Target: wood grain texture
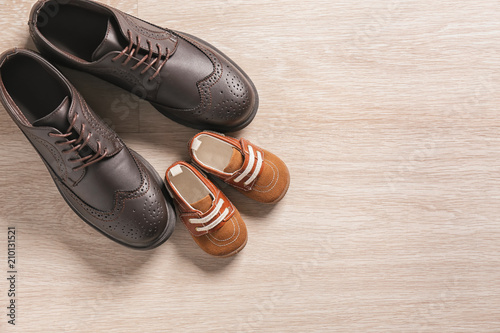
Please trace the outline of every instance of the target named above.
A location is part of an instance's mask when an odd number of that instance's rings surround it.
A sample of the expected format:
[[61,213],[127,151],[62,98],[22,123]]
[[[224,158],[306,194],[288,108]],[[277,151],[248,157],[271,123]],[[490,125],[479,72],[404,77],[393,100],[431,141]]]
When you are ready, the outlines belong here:
[[[0,269],[0,309],[6,307],[6,226],[17,226],[19,267],[18,326],[9,328],[0,312],[0,332],[498,332],[500,328],[500,150],[498,106],[500,98],[500,11],[497,1],[415,1],[244,0],[182,1],[124,0],[107,2],[155,24],[189,32],[211,42],[236,61],[251,76],[260,93],[261,105],[256,120],[239,134],[282,157],[291,169],[292,181],[288,195],[274,208],[255,203],[225,186],[224,191],[240,210],[249,230],[248,246],[234,258],[219,259],[203,254],[180,223],[170,241],[150,252],[133,251],[112,243],[79,220],[61,198],[39,158],[4,111],[0,113]],[[185,143],[196,131],[171,122],[146,103],[133,101],[126,92],[85,74],[64,70],[97,112],[113,125],[127,144],[148,159],[161,174],[175,160],[188,158]],[[0,3],[1,49],[30,44],[26,23],[32,1],[4,0]]]

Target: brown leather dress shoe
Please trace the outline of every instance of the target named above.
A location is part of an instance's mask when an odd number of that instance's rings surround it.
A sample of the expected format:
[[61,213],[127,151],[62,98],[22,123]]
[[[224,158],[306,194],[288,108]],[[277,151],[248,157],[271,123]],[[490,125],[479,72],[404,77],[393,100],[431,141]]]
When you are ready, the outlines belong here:
[[201,129],[212,129],[220,131],[235,131],[247,126],[253,119],[258,109],[258,97],[257,92],[250,78],[234,62],[213,46],[198,38],[184,33],[158,27],[108,6],[88,0],[40,0],[33,6],[29,22],[31,36],[42,54],[64,64],[95,75],[126,89],[147,100],[164,115],[184,125]]
[[153,168],[138,154],[127,148],[117,135],[100,119],[96,116],[76,90],[60,72],[38,54],[28,50],[14,49],[5,52],[0,57],[0,99],[7,112],[22,131],[41,157],[61,194],[68,204],[83,220],[114,241],[133,248],[142,249],[149,249],[159,245],[169,238],[175,227],[175,211],[166,199],[162,180]]
[[166,172],[165,178],[169,191],[177,206],[180,218],[186,226],[196,243],[206,252],[214,256],[225,257],[233,255],[243,249],[247,242],[247,229],[238,211],[223,193],[201,173],[190,164],[181,161],[173,164]]
[[284,197],[289,187],[290,181],[290,175],[286,164],[274,154],[259,147],[242,138],[240,140],[217,133],[205,131],[195,135],[188,144],[191,157],[194,163],[206,172],[212,174],[235,188],[248,197],[263,203],[276,203]]

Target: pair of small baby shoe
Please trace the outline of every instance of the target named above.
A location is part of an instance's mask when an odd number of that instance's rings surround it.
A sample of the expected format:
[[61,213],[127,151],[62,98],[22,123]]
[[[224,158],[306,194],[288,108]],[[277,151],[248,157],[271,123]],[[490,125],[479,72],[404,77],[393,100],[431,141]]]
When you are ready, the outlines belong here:
[[194,136],[190,141],[188,146],[193,165],[183,161],[176,162],[168,168],[165,176],[167,187],[177,207],[178,214],[197,244],[206,252],[215,256],[225,257],[233,255],[243,249],[247,241],[247,231],[246,226],[238,211],[225,195],[206,176],[200,169],[217,177],[250,198],[263,203],[276,203],[281,200],[286,193],[289,186],[290,178],[289,172],[283,161],[273,154],[251,143],[243,138],[239,140],[214,132],[204,131]]

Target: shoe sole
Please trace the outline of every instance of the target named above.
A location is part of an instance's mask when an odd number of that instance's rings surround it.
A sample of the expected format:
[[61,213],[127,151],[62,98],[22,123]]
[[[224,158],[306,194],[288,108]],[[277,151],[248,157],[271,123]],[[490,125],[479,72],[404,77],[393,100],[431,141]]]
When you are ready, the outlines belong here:
[[[243,123],[235,127],[215,126],[210,126],[212,130],[224,132],[235,132],[240,130],[244,128],[250,124],[255,117],[258,110],[259,104],[259,98],[257,90],[253,82],[247,74],[234,62],[222,52],[211,44],[196,37],[187,33],[174,31],[177,34],[186,36],[202,44],[206,44],[227,59],[233,66],[239,70],[249,83],[255,94],[255,104],[251,114]],[[157,109],[161,113],[165,116],[174,121],[182,125],[193,128],[202,130],[207,129],[207,126],[197,125],[192,124],[169,113],[171,111],[166,108],[156,103],[149,101],[151,105]]]

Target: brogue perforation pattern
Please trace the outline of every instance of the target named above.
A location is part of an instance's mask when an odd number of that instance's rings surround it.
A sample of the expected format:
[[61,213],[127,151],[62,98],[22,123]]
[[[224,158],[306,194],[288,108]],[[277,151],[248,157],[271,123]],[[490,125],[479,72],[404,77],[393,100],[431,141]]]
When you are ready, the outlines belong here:
[[91,215],[99,220],[104,221],[112,221],[117,219],[120,213],[123,209],[124,203],[125,201],[134,199],[139,197],[144,196],[151,186],[151,182],[147,173],[143,171],[142,166],[143,165],[139,166],[139,163],[133,155],[132,156],[139,167],[140,172],[141,176],[141,185],[137,189],[130,191],[120,191],[115,194],[115,206],[113,210],[107,212],[95,209],[81,201],[77,196],[70,192],[70,195]]
[[[223,67],[220,61],[216,55],[209,50],[205,48],[197,42],[192,39],[185,36],[179,36],[197,48],[202,52],[209,58],[212,63],[214,67],[214,71],[207,77],[201,81],[197,83],[198,89],[200,93],[201,103],[195,108],[189,111],[194,117],[199,117],[202,113],[210,108],[212,104],[212,95],[211,88],[221,79],[223,72]],[[205,120],[209,120],[211,117],[205,117]]]

